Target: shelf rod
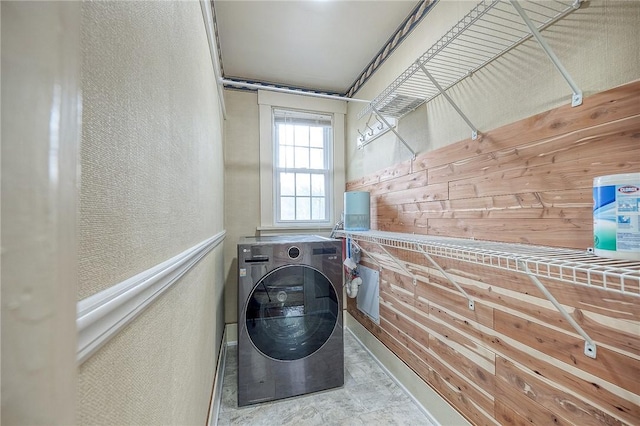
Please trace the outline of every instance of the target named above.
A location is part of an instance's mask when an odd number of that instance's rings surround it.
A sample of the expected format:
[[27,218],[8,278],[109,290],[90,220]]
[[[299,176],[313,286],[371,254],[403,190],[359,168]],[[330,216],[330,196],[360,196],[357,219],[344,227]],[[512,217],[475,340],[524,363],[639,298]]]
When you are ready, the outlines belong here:
[[459,292],[463,294],[463,295],[468,301],[468,306],[470,310],[475,310],[475,306],[474,302],[465,290],[444,270],[419,244],[415,244],[418,249],[431,263],[448,281],[456,287]]
[[418,63],[418,65],[422,70],[426,76],[430,79],[432,83],[458,113],[461,117],[467,124],[472,130],[472,139],[477,139],[478,135],[477,129],[470,121],[466,116],[458,107],[445,91],[435,79],[428,71],[422,63]]
[[376,241],[373,242],[381,249],[385,252],[385,254],[391,258],[405,273],[407,275],[411,277],[414,286],[417,285],[417,277],[407,269],[406,265],[403,265],[396,257],[392,255],[385,249],[383,245]]
[[[547,55],[573,91],[572,100],[572,105],[573,107],[581,105],[583,96],[582,92],[562,64],[551,48],[532,22],[522,7],[517,0],[510,0],[510,2],[521,17],[529,29],[531,33],[538,42]],[[579,7],[579,2],[576,3]]]
[[221,78],[217,80],[220,84],[251,89],[271,91],[313,97],[345,101],[350,102],[355,102],[368,103],[372,101],[355,98],[351,98],[342,96],[301,90],[275,86],[264,84],[252,83]]
[[371,106],[372,111],[380,118],[380,119],[400,140],[404,145],[411,153],[413,157],[411,158],[415,159],[416,158],[416,154],[415,152],[402,137],[388,122],[376,108],[372,105]]
[[584,354],[589,357],[595,359],[596,357],[597,348],[595,343],[583,329],[557,300],[547,289],[542,283],[529,269],[526,263],[521,260],[516,260],[524,272],[535,285],[556,308],[565,319],[575,330],[579,335],[585,339],[585,343]]

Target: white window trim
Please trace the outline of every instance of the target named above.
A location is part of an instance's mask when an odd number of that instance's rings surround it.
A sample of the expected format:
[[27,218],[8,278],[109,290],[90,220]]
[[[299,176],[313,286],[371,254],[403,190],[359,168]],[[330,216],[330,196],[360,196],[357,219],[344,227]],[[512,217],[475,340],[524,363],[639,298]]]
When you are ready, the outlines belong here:
[[[322,228],[331,229],[340,217],[343,207],[343,195],[345,188],[344,144],[345,128],[345,118],[347,103],[343,101],[273,92],[259,89],[258,96],[260,123],[260,223],[258,230],[282,230],[293,229],[303,231]],[[333,191],[332,208],[330,212],[329,226],[313,226],[308,223],[298,224],[277,224],[275,218],[273,164],[274,158],[272,109],[275,107],[333,114],[333,174],[332,179]]]

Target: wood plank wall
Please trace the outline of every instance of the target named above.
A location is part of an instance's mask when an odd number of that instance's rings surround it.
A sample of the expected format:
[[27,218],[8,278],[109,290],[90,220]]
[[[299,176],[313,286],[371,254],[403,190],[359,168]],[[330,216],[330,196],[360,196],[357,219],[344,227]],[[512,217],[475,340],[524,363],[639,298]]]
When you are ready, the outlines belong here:
[[[475,299],[475,311],[468,310],[466,299],[437,271],[428,265],[420,254],[399,250],[391,251],[418,276],[417,286],[391,260],[372,244],[363,247],[384,266],[380,276],[380,325],[375,324],[358,310],[354,299],[348,299],[347,310],[421,377],[474,424],[640,425],[640,297],[547,280],[543,283],[599,346],[596,360],[584,356],[584,342],[524,275],[435,257],[437,261]],[[584,249],[592,245],[592,180],[594,176],[640,171],[640,81],[588,97],[580,107],[564,106],[486,133],[477,140],[465,140],[347,184],[347,189],[371,191],[373,229]],[[362,263],[373,268],[378,266],[365,256]]]
[[477,140],[468,139],[419,156],[413,161],[407,161],[369,176],[347,183],[347,191],[362,190],[371,192],[372,214],[372,228],[381,230],[534,244],[584,249],[592,246],[592,182],[596,176],[640,171],[640,81],[586,98],[582,106],[573,108],[569,105],[549,111],[480,135]]

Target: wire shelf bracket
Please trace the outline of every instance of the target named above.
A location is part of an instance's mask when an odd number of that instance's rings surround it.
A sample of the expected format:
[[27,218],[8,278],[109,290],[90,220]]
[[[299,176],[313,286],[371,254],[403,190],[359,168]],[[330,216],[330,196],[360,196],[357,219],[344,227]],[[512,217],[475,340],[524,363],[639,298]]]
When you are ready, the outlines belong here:
[[410,276],[412,278],[412,282],[414,286],[417,285],[417,276],[408,270],[408,268],[394,256],[389,253],[388,250],[386,250],[384,246],[378,243],[375,243],[380,249],[384,251],[387,256],[391,259],[404,271],[406,275]]
[[[581,105],[583,96],[582,92],[577,85],[559,59],[548,44],[517,0],[510,0],[510,2],[514,8],[518,13],[529,29],[534,38],[535,38],[549,58],[573,91],[572,100],[572,105],[573,107]],[[572,6],[575,9],[579,8],[582,0],[575,0]]]
[[382,121],[384,125],[390,129],[399,139],[407,149],[411,152],[412,156],[412,160],[416,158],[416,153],[404,139],[397,131],[394,126],[391,126],[391,125],[386,119],[376,108],[372,106],[372,110],[376,115]]
[[468,303],[468,308],[471,310],[475,310],[475,305],[474,301],[462,287],[433,259],[420,245],[416,245],[418,249],[426,258],[451,284],[455,286],[458,291],[467,299]]
[[478,131],[477,129],[460,109],[450,96],[446,92],[442,87],[432,75],[426,68],[424,64],[418,63],[420,68],[432,83],[437,89],[440,94],[445,98],[472,130],[472,139],[476,140],[478,136]]
[[522,268],[524,272],[536,286],[554,306],[571,326],[572,326],[577,333],[585,339],[585,345],[584,354],[591,358],[596,358],[597,348],[595,343],[575,320],[548,290],[536,276],[532,273],[524,262],[519,262],[519,264]]
[[355,245],[360,251],[368,256],[378,267],[379,271],[380,271],[384,270],[381,264],[376,258],[372,256],[372,254],[359,245],[352,239],[350,240],[351,244]]

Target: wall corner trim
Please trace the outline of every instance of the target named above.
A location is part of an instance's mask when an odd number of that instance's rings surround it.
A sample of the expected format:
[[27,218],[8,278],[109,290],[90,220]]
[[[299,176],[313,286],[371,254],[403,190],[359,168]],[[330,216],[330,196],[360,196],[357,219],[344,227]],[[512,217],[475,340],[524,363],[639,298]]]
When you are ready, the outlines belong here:
[[224,74],[220,52],[220,45],[216,27],[215,14],[212,0],[200,0],[200,4],[203,16],[204,22],[211,58],[217,88],[220,107],[222,111],[223,117],[225,120],[227,117],[226,106],[224,96],[224,87],[222,83],[222,78]]
[[78,335],[77,360],[80,365],[103,345],[120,331],[139,314],[192,268],[200,260],[224,240],[226,231],[224,230],[215,235],[190,248],[168,260],[107,289],[86,298],[77,303],[77,317],[76,321]]

